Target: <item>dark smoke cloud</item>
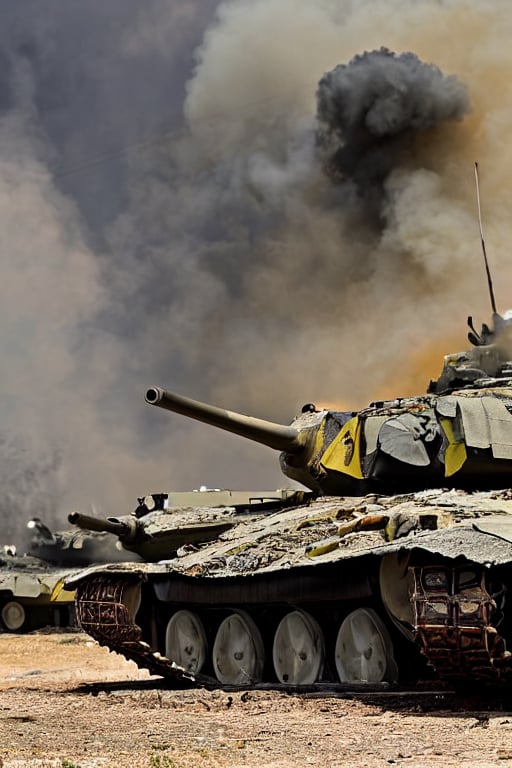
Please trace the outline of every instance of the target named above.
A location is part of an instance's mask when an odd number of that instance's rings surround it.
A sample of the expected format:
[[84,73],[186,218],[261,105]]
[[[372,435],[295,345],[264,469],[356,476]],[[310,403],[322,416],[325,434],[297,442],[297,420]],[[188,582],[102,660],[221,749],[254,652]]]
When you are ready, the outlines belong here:
[[[155,311],[158,266],[143,266],[153,238],[163,238],[154,221],[148,224],[138,262],[130,264],[128,252],[111,245],[132,188],[140,174],[133,164],[150,162],[156,179],[159,151],[182,126],[182,104],[194,61],[193,54],[213,13],[217,0],[181,3],[150,0],[143,7],[133,0],[122,0],[60,3],[56,0],[29,0],[3,7],[0,34],[0,197],[2,304],[3,419],[1,424],[2,540],[19,540],[28,518],[35,514],[58,526],[66,525],[65,513],[76,506],[122,512],[130,510],[136,484],[145,487],[145,456],[134,425],[125,428],[127,410],[138,411],[149,371],[137,379],[132,370],[140,370],[131,329],[142,326]],[[131,461],[141,467],[139,478],[125,493],[123,476],[130,474]],[[153,270],[154,278],[133,288],[138,272]],[[123,301],[145,293],[145,300],[121,307]]]
[[460,120],[469,110],[469,97],[466,85],[453,75],[445,76],[438,67],[422,62],[414,53],[408,52],[397,55],[385,48],[355,56],[348,64],[340,64],[321,78],[317,92],[318,139],[327,172],[335,179],[349,178],[355,181],[362,196],[381,197],[384,180],[412,146],[415,133],[429,130],[444,122]]

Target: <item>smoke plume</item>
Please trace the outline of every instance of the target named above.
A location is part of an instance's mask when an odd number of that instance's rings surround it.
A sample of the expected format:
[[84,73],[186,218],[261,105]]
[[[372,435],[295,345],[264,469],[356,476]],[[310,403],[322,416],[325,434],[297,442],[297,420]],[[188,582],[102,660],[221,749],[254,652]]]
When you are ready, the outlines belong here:
[[[394,168],[404,164],[414,150],[414,137],[421,132],[430,131],[443,122],[459,120],[470,110],[467,89],[454,75],[445,77],[438,67],[424,63],[410,51],[397,56],[385,48],[355,56],[347,65],[338,65],[320,79],[317,94],[318,142],[324,155],[325,170],[334,178],[354,180],[360,196],[367,199],[373,197],[379,213],[382,209],[385,180]],[[418,158],[410,157],[409,162],[418,164]]]
[[[360,408],[396,383],[396,396],[423,391],[447,352],[466,347],[464,317],[486,320],[489,314],[476,213],[473,164],[478,159],[487,249],[496,279],[499,310],[508,308],[510,216],[512,66],[509,5],[503,0],[346,0],[146,0],[89,1],[27,0],[3,8],[0,32],[0,248],[3,397],[1,436],[4,540],[15,538],[29,515],[61,527],[69,510],[94,508],[105,515],[128,513],[144,493],[200,486],[261,488],[286,485],[272,451],[144,405],[144,389],[154,384],[253,415],[288,423],[304,402]],[[440,359],[434,370],[415,369],[416,353],[425,345],[438,345]]]

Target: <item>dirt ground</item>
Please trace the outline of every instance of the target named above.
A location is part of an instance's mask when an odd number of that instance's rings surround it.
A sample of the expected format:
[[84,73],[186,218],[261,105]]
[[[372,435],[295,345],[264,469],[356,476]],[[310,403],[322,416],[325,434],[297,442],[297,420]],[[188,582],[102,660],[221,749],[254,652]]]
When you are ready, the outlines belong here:
[[81,632],[42,632],[19,636],[0,633],[0,766],[7,768],[193,768],[297,768],[304,765],[373,768],[384,766],[411,768],[512,768],[512,698],[509,712],[501,701],[437,693],[402,696],[386,694],[291,695],[273,691],[224,692],[199,690],[174,691],[163,688],[160,680],[138,670],[135,665],[97,645]]

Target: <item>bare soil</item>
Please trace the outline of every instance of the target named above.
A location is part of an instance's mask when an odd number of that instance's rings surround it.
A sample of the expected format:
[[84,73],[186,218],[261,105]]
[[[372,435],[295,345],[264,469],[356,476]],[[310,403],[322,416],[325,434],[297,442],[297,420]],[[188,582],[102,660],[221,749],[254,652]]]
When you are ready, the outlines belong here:
[[503,698],[477,699],[472,693],[464,698],[447,693],[328,695],[292,695],[274,691],[227,692],[198,690],[172,691],[162,686],[162,681],[138,670],[134,664],[100,647],[81,632],[42,632],[19,636],[0,633],[0,765],[4,768],[193,768],[297,768],[304,765],[373,768],[384,766],[411,768],[512,768],[512,699],[509,712]]

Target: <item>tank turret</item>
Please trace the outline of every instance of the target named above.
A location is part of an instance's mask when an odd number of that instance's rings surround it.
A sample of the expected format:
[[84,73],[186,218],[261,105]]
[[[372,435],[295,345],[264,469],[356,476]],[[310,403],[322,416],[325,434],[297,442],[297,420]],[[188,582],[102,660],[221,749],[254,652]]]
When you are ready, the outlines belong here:
[[122,553],[135,553],[146,561],[152,562],[175,557],[181,548],[197,546],[213,540],[243,520],[247,522],[262,514],[284,506],[304,502],[306,494],[300,491],[248,492],[205,489],[191,492],[159,493],[137,499],[139,504],[132,514],[119,517],[99,518],[75,512],[68,515],[69,522],[84,531],[110,533],[117,537]]
[[[111,537],[106,535],[106,531],[119,535],[125,529],[125,525],[117,526],[113,523],[108,528],[97,525],[79,530],[75,529],[53,531],[37,516],[28,521],[27,528],[30,532],[30,538],[25,555],[38,559],[51,566],[79,568],[97,563],[116,562],[123,560],[137,560],[138,557],[116,546],[116,542]],[[89,518],[97,523],[97,518]]]
[[233,524],[228,521],[202,521],[198,524],[173,521],[168,515],[164,515],[163,520],[161,513],[156,519],[154,512],[152,519],[144,522],[131,517],[101,519],[75,512],[68,516],[69,522],[84,530],[93,531],[101,531],[113,534],[118,537],[123,549],[138,553],[145,561],[156,561],[163,558],[175,556],[179,548],[184,545],[195,545],[213,539]]
[[476,332],[469,317],[471,350],[446,356],[441,376],[431,383],[425,395],[375,402],[360,411],[343,412],[319,409],[309,402],[289,425],[278,424],[220,408],[155,387],[148,388],[145,397],[147,403],[221,428],[279,451],[282,471],[288,477],[321,494],[361,495],[370,492],[394,493],[432,487],[475,488],[508,487],[512,462],[512,319],[508,314],[503,317],[494,312],[492,329],[484,325],[480,334]]

